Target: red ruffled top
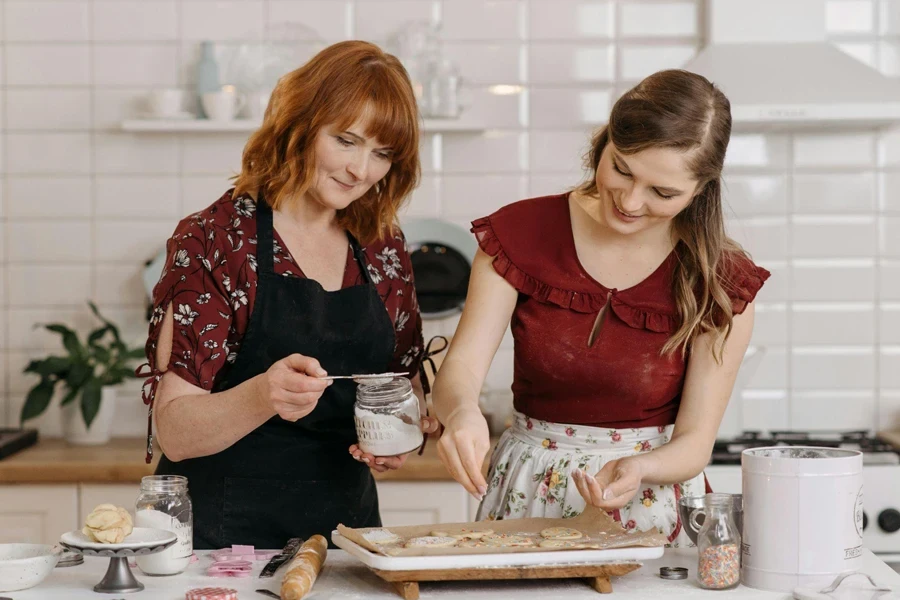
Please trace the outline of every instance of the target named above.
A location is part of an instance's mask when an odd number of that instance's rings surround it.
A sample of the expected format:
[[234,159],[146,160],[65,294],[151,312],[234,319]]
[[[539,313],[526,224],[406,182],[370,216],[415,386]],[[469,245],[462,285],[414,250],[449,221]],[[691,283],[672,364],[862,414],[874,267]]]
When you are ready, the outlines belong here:
[[[660,351],[679,324],[672,280],[678,257],[674,250],[652,274],[636,285],[625,290],[610,289],[594,279],[584,270],[576,254],[567,194],[518,201],[471,223],[482,251],[495,258],[493,268],[520,293],[511,323],[515,346],[513,391],[515,409],[531,417],[543,420],[611,428],[660,426],[675,423],[685,376],[686,362],[678,352],[662,357]],[[728,262],[725,276],[734,314],[740,314],[755,297],[770,273],[741,255]],[[608,304],[608,309],[592,347],[587,343],[599,313]]]

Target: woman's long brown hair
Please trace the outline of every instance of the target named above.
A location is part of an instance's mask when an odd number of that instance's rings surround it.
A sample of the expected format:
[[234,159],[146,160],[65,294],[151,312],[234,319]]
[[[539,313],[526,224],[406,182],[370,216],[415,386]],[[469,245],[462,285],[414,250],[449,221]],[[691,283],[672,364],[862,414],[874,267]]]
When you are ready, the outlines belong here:
[[369,42],[347,41],[328,46],[302,66],[282,77],[273,92],[261,126],[249,139],[243,152],[241,173],[235,178],[235,195],[262,190],[266,201],[274,208],[306,192],[312,183],[315,167],[314,147],[316,138],[323,126],[333,124],[341,131],[361,118],[368,119],[366,134],[392,150],[392,163],[388,174],[363,196],[338,213],[338,222],[365,245],[393,231],[399,210],[417,184],[420,176],[418,115],[416,102],[408,74],[398,59]]
[[732,303],[728,295],[739,283],[732,280],[735,262],[745,262],[748,258],[742,247],[726,235],[722,208],[721,175],[732,126],[730,103],[723,93],[704,77],[684,70],[665,70],[651,75],[623,95],[613,106],[608,124],[594,136],[587,161],[594,176],[578,189],[585,194],[597,194],[596,171],[604,148],[611,139],[619,152],[628,155],[653,147],[671,148],[687,154],[689,167],[698,183],[695,195],[688,206],[674,218],[672,226],[678,260],[674,275],[674,289],[681,324],[661,350],[664,355],[679,350],[686,355],[695,336],[708,331],[716,332],[713,354],[717,361],[721,361],[725,343],[731,331],[733,318]]

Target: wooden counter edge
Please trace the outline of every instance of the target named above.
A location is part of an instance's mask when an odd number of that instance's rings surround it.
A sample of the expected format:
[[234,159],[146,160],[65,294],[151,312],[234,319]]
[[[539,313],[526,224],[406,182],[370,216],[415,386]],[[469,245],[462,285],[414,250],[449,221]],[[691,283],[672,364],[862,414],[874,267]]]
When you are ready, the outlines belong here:
[[[46,438],[40,440],[36,445],[0,460],[0,484],[45,484],[88,483],[103,484],[126,483],[139,483],[142,477],[153,474],[160,453],[155,455],[153,464],[147,465],[143,457],[144,440],[137,438],[116,438],[102,446],[69,446],[59,438]],[[412,455],[401,469],[382,473],[372,472],[377,481],[454,481],[438,458],[435,440],[430,439],[422,456]],[[487,474],[489,452],[483,470]],[[492,448],[497,440],[492,440]]]

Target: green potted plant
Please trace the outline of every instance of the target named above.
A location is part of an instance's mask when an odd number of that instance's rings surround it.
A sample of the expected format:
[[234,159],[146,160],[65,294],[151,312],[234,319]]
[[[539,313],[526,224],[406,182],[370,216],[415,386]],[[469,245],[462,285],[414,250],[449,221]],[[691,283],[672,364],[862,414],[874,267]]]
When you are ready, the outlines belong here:
[[23,372],[39,375],[40,380],[28,393],[20,415],[21,423],[40,416],[48,407],[59,383],[66,390],[62,400],[64,437],[71,443],[82,445],[102,444],[109,441],[115,397],[115,386],[134,376],[132,361],[144,356],[143,348],[129,348],[121,338],[118,327],[102,316],[93,302],[87,303],[101,325],[89,333],[84,344],[73,329],[57,323],[36,325],[61,336],[66,355],[53,355],[29,363]]

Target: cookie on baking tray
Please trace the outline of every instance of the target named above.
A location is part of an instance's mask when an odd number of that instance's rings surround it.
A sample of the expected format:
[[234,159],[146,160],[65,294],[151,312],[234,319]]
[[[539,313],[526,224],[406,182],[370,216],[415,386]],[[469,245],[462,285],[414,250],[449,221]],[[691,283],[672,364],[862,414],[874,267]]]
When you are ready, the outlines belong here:
[[583,537],[583,533],[575,529],[564,527],[552,527],[543,530],[539,533],[544,539],[565,540],[576,540]]
[[480,539],[495,532],[491,529],[477,530],[464,528],[455,531],[445,530],[436,530],[431,532],[431,536],[446,537],[453,537],[460,540],[469,539],[473,540]]
[[457,538],[448,536],[424,536],[412,538],[405,543],[405,548],[435,548],[455,546],[459,541]]

